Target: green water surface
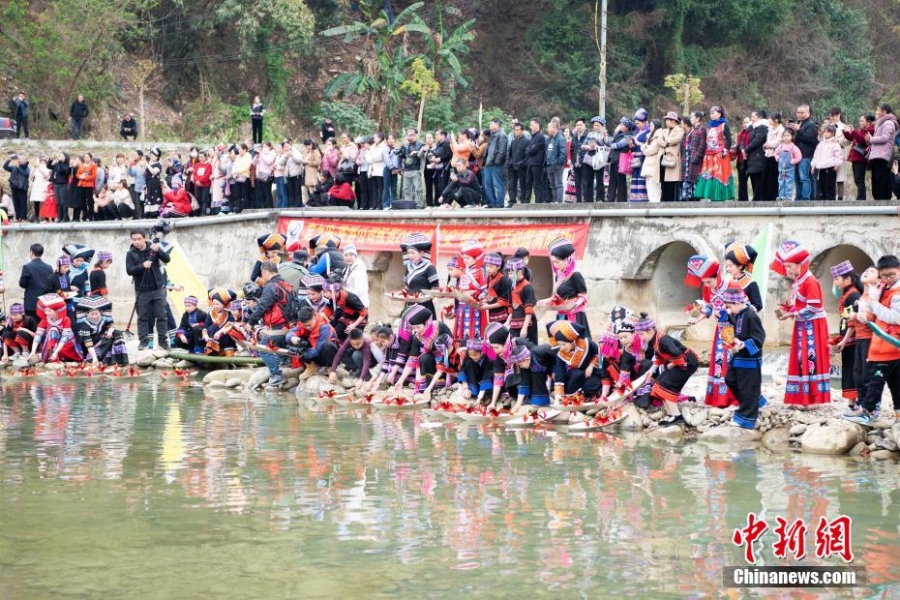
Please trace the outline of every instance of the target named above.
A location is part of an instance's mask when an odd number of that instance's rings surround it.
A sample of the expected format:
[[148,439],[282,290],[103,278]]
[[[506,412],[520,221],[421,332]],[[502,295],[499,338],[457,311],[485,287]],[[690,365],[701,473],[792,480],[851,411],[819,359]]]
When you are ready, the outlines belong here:
[[[730,539],[752,510],[771,523],[757,550],[763,564],[789,566],[799,563],[773,557],[775,517],[806,519],[808,556],[802,564],[841,565],[840,559],[815,559],[813,528],[820,517],[852,516],[853,565],[867,567],[869,587],[840,593],[846,597],[900,597],[900,504],[897,463],[680,444],[650,443],[638,434],[615,432],[576,437],[550,432],[510,432],[482,425],[431,425],[422,415],[303,407],[287,396],[204,395],[204,390],[173,384],[92,384],[10,385],[0,390],[0,598],[340,598],[723,597],[721,567],[745,564],[742,551]],[[737,590],[732,597],[758,594]]]

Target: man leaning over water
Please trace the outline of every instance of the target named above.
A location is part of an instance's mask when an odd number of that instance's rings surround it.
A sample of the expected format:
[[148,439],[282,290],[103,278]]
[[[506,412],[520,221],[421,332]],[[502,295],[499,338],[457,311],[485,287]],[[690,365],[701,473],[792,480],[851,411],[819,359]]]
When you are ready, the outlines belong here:
[[[265,327],[259,337],[260,345],[272,348],[287,348],[285,337],[290,327],[288,316],[284,312],[290,301],[290,295],[294,293],[290,285],[278,274],[278,267],[273,261],[262,262],[260,279],[263,284],[263,290],[256,307],[248,319],[248,324],[251,328],[262,322]],[[260,356],[271,374],[266,386],[270,388],[280,387],[284,381],[281,369],[281,356],[271,352],[260,352]]]

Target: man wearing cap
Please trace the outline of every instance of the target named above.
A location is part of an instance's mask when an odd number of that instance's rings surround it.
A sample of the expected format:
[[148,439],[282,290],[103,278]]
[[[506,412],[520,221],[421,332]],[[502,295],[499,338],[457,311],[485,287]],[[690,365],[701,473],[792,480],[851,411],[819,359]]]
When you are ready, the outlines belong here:
[[149,348],[150,337],[155,326],[157,337],[157,349],[169,350],[167,326],[166,277],[162,270],[162,265],[170,262],[170,255],[156,242],[149,244],[143,230],[132,230],[131,235],[132,244],[126,256],[126,273],[133,278],[136,293],[135,305],[138,321],[139,351]]
[[302,278],[309,275],[309,270],[308,266],[309,260],[309,253],[305,250],[294,250],[291,261],[283,262],[278,263],[278,272],[285,281],[291,285],[295,292],[299,295],[305,295],[300,293]]
[[53,271],[52,267],[41,259],[45,248],[40,244],[31,244],[30,249],[30,261],[23,266],[18,285],[25,290],[24,297],[24,304],[25,314],[37,320],[37,299],[48,289]]

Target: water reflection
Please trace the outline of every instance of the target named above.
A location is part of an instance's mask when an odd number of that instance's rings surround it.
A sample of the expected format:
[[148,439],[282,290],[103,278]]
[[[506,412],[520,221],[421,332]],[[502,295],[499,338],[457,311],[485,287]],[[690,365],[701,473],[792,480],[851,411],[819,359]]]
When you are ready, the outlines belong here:
[[[166,568],[191,580],[172,591],[208,595],[220,585],[218,596],[264,595],[265,588],[248,586],[252,580],[222,585],[239,570],[282,571],[281,585],[304,580],[308,597],[353,593],[364,595],[458,595],[460,590],[506,597],[515,590],[562,591],[584,595],[720,595],[721,567],[742,564],[742,551],[730,543],[731,534],[753,510],[773,526],[776,516],[816,523],[820,517],[853,516],[856,564],[867,565],[870,587],[864,594],[888,594],[900,576],[899,501],[894,463],[857,463],[847,459],[690,445],[649,444],[634,433],[595,433],[579,437],[460,424],[426,428],[417,414],[384,414],[367,409],[299,408],[294,401],[264,397],[208,396],[191,387],[94,383],[4,387],[0,410],[0,502],[9,518],[0,522],[0,565],[16,574],[16,585],[0,576],[0,592],[35,593],[27,581],[64,582],[75,593],[99,590],[65,563],[50,571],[35,566],[54,554],[49,547],[21,542],[36,533],[47,538],[78,536],[94,556],[97,544],[112,555],[143,548],[133,564],[105,563],[111,578],[131,576],[127,568]],[[760,553],[765,564],[793,564],[773,558],[771,530]],[[207,570],[196,570],[211,543],[217,550]],[[137,582],[139,592],[162,593],[152,581]]]

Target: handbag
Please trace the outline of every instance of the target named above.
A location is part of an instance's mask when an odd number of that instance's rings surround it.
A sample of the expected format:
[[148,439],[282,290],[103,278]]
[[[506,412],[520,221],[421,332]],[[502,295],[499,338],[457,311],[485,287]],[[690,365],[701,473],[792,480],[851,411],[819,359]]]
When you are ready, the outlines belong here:
[[852,150],[864,157],[866,157],[868,152],[868,147],[862,144],[853,144]]
[[632,170],[641,168],[643,164],[643,156],[636,156],[632,155],[631,164],[631,168]]
[[631,174],[632,169],[632,165],[634,158],[633,152],[629,151],[620,153],[619,157],[618,168],[618,173],[622,175],[627,175]]
[[594,170],[601,170],[608,165],[609,161],[610,147],[599,147],[596,151],[593,157],[591,157],[591,165]]
[[195,195],[191,194],[189,194],[191,205],[192,211],[197,211],[201,208],[200,207],[199,203]]
[[339,172],[344,173],[352,173],[355,171],[356,167],[355,161],[345,158],[340,161],[338,168]]
[[676,167],[678,162],[674,155],[669,154],[665,154],[660,161],[660,165],[664,168],[672,168]]

